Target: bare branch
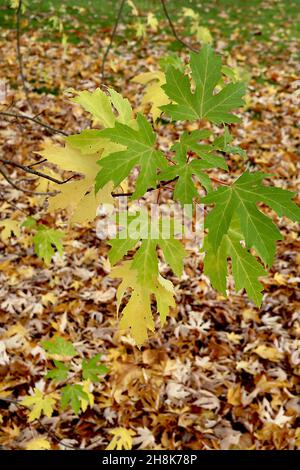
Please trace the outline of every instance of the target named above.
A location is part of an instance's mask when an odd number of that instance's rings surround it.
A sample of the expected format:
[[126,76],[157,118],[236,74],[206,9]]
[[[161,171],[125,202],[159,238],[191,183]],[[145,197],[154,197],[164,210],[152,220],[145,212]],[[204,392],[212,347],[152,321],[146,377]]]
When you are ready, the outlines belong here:
[[26,96],[27,102],[32,109],[32,105],[29,96],[29,91],[27,87],[26,80],[24,72],[23,61],[21,50],[21,26],[20,26],[22,10],[22,4],[23,0],[19,0],[18,6],[16,14],[16,21],[17,43],[17,57],[19,65],[20,74],[24,91]]
[[221,184],[221,185],[230,186],[230,183],[224,181],[214,177],[210,176],[210,179],[215,182]]
[[[156,187],[147,189],[146,192],[149,192],[157,190],[162,188],[166,186],[170,183],[176,181],[178,178],[178,176],[170,180],[159,183]],[[131,192],[126,192],[128,193],[111,193],[112,197],[129,197],[133,195],[135,193]]]
[[101,70],[101,77],[103,81],[104,79],[104,72],[106,60],[113,43],[115,35],[116,35],[118,25],[120,21],[124,5],[125,5],[125,0],[121,0],[120,5],[112,33],[110,39],[110,41],[107,47],[103,56]]
[[164,11],[164,13],[168,21],[170,27],[175,38],[183,45],[193,52],[198,52],[198,50],[187,43],[182,39],[180,37],[177,32],[173,23],[168,12],[165,0],[161,0],[162,7]]
[[61,130],[55,128],[41,121],[35,117],[23,114],[20,114],[9,112],[0,111],[0,115],[9,117],[13,117],[17,119],[25,119],[33,122],[49,130],[50,132],[60,134],[65,136],[69,135],[65,132]]
[[23,192],[23,193],[35,195],[44,196],[54,195],[58,193],[56,192],[38,192],[30,190],[25,189],[20,187],[16,184],[14,182],[6,172],[3,166],[0,166],[0,173],[9,184],[15,189]]
[[37,170],[35,170],[31,169],[32,165],[28,166],[15,162],[14,161],[0,158],[0,160],[3,164],[12,166],[21,169],[26,172],[30,173],[48,180],[57,184],[64,184],[66,183],[73,178],[74,178],[74,175],[73,175],[67,179],[62,181],[48,175]]
[[28,168],[32,168],[32,167],[43,163],[47,161],[47,159],[43,159],[43,160],[33,163],[29,165],[28,164]]

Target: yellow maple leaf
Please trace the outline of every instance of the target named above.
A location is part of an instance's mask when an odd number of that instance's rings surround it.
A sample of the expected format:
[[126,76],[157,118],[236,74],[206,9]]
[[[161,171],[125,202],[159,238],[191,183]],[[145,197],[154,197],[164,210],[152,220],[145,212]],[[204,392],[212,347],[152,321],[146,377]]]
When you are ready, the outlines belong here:
[[95,218],[98,206],[102,203],[113,205],[113,200],[111,193],[113,187],[113,183],[109,183],[95,195],[94,188],[94,184],[95,176],[99,170],[97,163],[100,157],[99,153],[91,155],[84,155],[78,150],[73,148],[68,144],[64,147],[60,147],[50,144],[41,151],[39,153],[50,162],[58,165],[61,169],[75,172],[84,175],[84,179],[71,181],[62,185],[51,183],[51,190],[55,189],[61,192],[50,199],[48,208],[50,212],[67,208],[71,215],[70,223],[82,223],[90,221]]
[[229,388],[227,394],[227,399],[228,403],[234,406],[239,406],[241,403],[241,389],[240,384],[236,385],[235,385]]
[[139,38],[144,38],[146,35],[146,24],[145,24],[139,20],[132,24],[132,26],[136,32],[136,37]]
[[106,127],[113,127],[116,119],[112,109],[110,99],[101,89],[97,88],[94,92],[90,92],[86,90],[78,92],[76,91],[77,96],[76,96],[70,100],[79,104],[87,111],[92,114],[94,123],[99,123]]
[[256,348],[253,351],[263,359],[267,359],[273,362],[279,362],[283,357],[283,353],[279,351],[273,347],[265,346],[266,345],[261,345]]
[[131,10],[132,15],[137,16],[139,16],[139,13],[137,8],[132,0],[127,0],[127,2],[128,6],[132,9]]
[[[79,91],[74,90],[77,96],[76,96],[70,100],[81,105],[84,109],[92,115],[93,122],[101,125],[106,128],[114,127],[116,121],[131,126],[136,126],[135,120],[133,118],[133,113],[132,108],[128,100],[112,88],[108,88],[108,94],[104,93],[99,87],[95,91],[91,92],[86,90],[77,92]],[[111,145],[110,142],[103,139],[104,143]],[[113,113],[116,109],[117,114]]]
[[199,20],[199,14],[196,12],[191,8],[183,7],[182,10],[182,14],[184,17],[188,17]]
[[9,239],[12,235],[13,233],[16,237],[20,237],[20,222],[15,220],[7,219],[0,221],[0,230],[2,226],[2,229],[0,233],[1,240],[5,243],[7,243]]
[[87,400],[80,398],[81,406],[82,411],[85,412],[89,405],[92,408],[94,405],[94,396],[91,390],[92,386],[92,384],[90,380],[88,379],[82,382],[82,388],[85,393],[86,391],[87,397],[88,395],[88,400]]
[[156,71],[154,72],[146,72],[138,75],[131,80],[134,82],[139,83],[146,86],[146,90],[141,102],[143,107],[149,103],[151,104],[150,113],[152,116],[154,123],[162,112],[159,107],[170,103],[170,99],[163,90],[162,85],[166,83],[166,79],[165,74],[161,71]]
[[32,408],[29,414],[28,419],[29,422],[33,421],[38,418],[43,414],[48,417],[52,417],[53,410],[56,402],[56,398],[54,398],[54,394],[48,394],[46,395],[38,389],[36,387],[34,390],[34,394],[30,396],[25,397],[21,402],[22,405],[27,407]]
[[158,21],[155,15],[151,12],[149,12],[147,16],[147,25],[155,32],[157,31],[158,25]]
[[114,436],[109,444],[106,448],[106,450],[115,450],[113,449],[120,450],[124,449],[127,450],[131,450],[132,448],[133,443],[132,441],[132,437],[135,436],[135,432],[131,430],[129,430],[123,427],[119,427],[108,431]]
[[199,42],[206,44],[211,44],[213,41],[212,35],[207,27],[199,26],[198,26],[196,30],[196,37]]
[[58,297],[54,294],[50,292],[49,293],[42,295],[42,304],[45,305],[50,304],[48,303],[54,304],[56,302],[57,298]]
[[27,451],[28,450],[48,450],[52,447],[51,446],[48,440],[44,438],[40,437],[38,437],[28,442],[25,447]]
[[[124,146],[102,138],[97,135],[98,130],[86,130],[76,135],[68,136],[64,147],[46,143],[44,149],[37,153],[63,170],[71,171],[80,174],[84,178],[71,181],[61,185],[51,182],[49,189],[61,192],[49,200],[49,211],[67,209],[71,214],[70,223],[82,223],[91,221],[95,218],[97,209],[101,203],[109,205],[112,209],[114,201],[111,195],[114,183],[110,182],[95,194],[94,188],[95,178],[100,168],[96,162],[110,154],[122,150]],[[80,105],[91,114],[94,123],[100,124],[104,127],[113,127],[116,121],[134,128],[138,127],[133,115],[132,108],[128,100],[112,89],[108,89],[108,95],[98,88],[92,92],[71,90],[77,95],[71,100]]]
[[157,309],[160,314],[161,322],[163,325],[170,308],[175,306],[174,293],[174,289],[171,282],[164,279],[159,275],[155,284],[149,285],[148,289],[139,283],[137,277],[137,271],[131,268],[131,261],[125,261],[119,266],[113,268],[109,276],[113,278],[122,278],[122,281],[117,290],[117,301],[118,311],[125,292],[130,288],[132,291],[130,299],[123,310],[121,320],[119,326],[120,329],[130,329],[131,334],[138,346],[142,345],[147,338],[147,330],[154,331],[154,323],[151,308],[151,294],[155,295],[157,303]]

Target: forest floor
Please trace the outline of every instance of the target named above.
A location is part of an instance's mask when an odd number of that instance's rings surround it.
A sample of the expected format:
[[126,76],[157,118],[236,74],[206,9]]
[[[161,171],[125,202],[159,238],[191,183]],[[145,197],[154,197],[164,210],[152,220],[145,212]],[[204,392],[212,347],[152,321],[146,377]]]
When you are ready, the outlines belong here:
[[[162,264],[162,271],[175,285],[177,306],[164,327],[158,330],[140,350],[134,347],[130,336],[119,333],[115,295],[118,282],[109,278],[108,245],[97,237],[95,223],[67,229],[65,213],[48,214],[42,197],[24,195],[2,179],[0,183],[1,199],[1,217],[21,220],[34,213],[43,223],[66,231],[63,258],[57,256],[48,268],[36,256],[27,232],[0,242],[0,445],[6,449],[24,449],[29,441],[38,437],[46,438],[52,449],[105,449],[112,437],[111,431],[120,426],[132,431],[134,449],[293,449],[300,447],[299,396],[300,358],[299,273],[300,261],[297,225],[282,217],[278,224],[285,238],[277,244],[276,262],[263,282],[265,291],[262,307],[257,309],[242,292],[225,298],[215,292],[203,272],[203,257],[197,244],[189,243],[184,275],[179,280]],[[273,174],[273,184],[291,190],[299,188],[299,100],[295,92],[300,79],[297,42],[290,34],[283,36],[275,27],[268,41],[261,41],[259,34],[252,34],[246,39],[237,29],[230,33],[230,60],[249,74],[248,97],[241,123],[231,126],[235,139],[247,152],[246,162],[237,156],[229,161],[230,177],[239,175],[245,166]],[[31,110],[21,85],[16,52],[15,31],[2,29],[0,43],[1,53],[0,88],[1,110],[38,114],[45,122],[68,133],[75,133],[91,125],[88,116],[62,93],[68,88],[93,90],[101,84],[100,73],[103,47],[107,42],[107,30],[87,35],[84,30],[78,44],[69,43],[65,49],[61,42],[45,41],[44,32],[36,28],[22,35],[22,49],[25,72],[30,88]],[[79,351],[89,355],[100,353],[110,372],[94,388],[95,404],[77,417],[70,409],[28,424],[26,409],[15,403],[35,387],[45,389],[47,382],[44,377],[49,363],[39,343],[57,333],[74,343]],[[176,43],[164,24],[161,33],[149,34],[143,40],[127,39],[122,28],[106,63],[106,85],[112,86],[128,98],[134,108],[140,104],[143,87],[130,80],[140,72],[157,69],[159,59],[169,53],[173,43],[181,57],[186,58],[188,53]],[[57,135],[53,136],[40,126],[29,121],[3,118],[0,123],[1,154],[20,162],[31,163],[39,158],[36,153],[45,141],[62,143],[63,139]],[[160,144],[175,140],[181,127],[159,122],[157,128]],[[214,44],[225,60],[229,55],[228,38],[215,28],[213,32]],[[222,170],[213,175],[223,179],[230,178]]]

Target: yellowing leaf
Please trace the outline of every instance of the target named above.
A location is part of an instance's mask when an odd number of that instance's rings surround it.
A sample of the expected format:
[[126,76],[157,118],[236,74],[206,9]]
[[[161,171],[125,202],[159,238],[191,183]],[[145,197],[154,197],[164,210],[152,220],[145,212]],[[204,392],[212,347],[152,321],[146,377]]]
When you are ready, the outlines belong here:
[[139,38],[144,38],[146,35],[146,25],[140,21],[138,21],[132,24],[132,25],[136,32],[136,37]]
[[39,153],[50,162],[58,165],[61,169],[74,171],[84,175],[84,179],[71,181],[62,185],[51,183],[51,188],[60,191],[60,193],[50,198],[49,204],[48,208],[50,212],[58,210],[67,209],[71,215],[71,223],[83,223],[95,219],[97,207],[102,203],[113,204],[113,199],[111,195],[112,187],[111,182],[104,186],[102,190],[95,194],[94,189],[94,182],[95,176],[99,170],[97,163],[100,157],[99,153],[91,155],[84,155],[78,150],[73,148],[68,144],[64,147],[60,147],[52,145],[47,145],[44,150]]
[[[94,92],[84,91],[76,92],[77,96],[71,99],[75,103],[79,104],[92,115],[94,123],[100,123],[103,127],[108,128],[114,127],[116,121],[130,126],[133,122],[133,114],[131,106],[128,100],[111,88],[108,90],[109,94],[104,93],[103,91],[98,88]],[[118,115],[114,115],[113,108],[117,111]],[[91,130],[87,132],[92,132]]]
[[213,40],[212,36],[208,28],[202,26],[198,26],[197,30],[196,31],[196,36],[197,40],[203,43],[207,44],[211,44],[213,41]]
[[111,195],[113,188],[113,183],[108,183],[100,190],[95,194],[92,188],[89,193],[84,195],[82,199],[79,203],[76,209],[75,209],[71,218],[71,222],[81,224],[86,222],[91,221],[95,218],[97,209],[100,204],[106,204],[113,205],[113,199]]
[[182,8],[182,13],[184,17],[189,17],[194,19],[198,19],[199,17],[198,13],[193,10],[193,9],[185,7]]
[[147,24],[153,31],[157,31],[158,23],[158,21],[155,15],[151,12],[149,12],[147,16]]
[[42,295],[42,304],[45,305],[50,304],[48,303],[54,304],[56,302],[57,298],[53,293],[49,292],[49,293]]
[[64,147],[51,144],[46,144],[43,150],[38,152],[41,156],[51,163],[56,165],[63,170],[70,171],[88,176],[94,176],[98,169],[97,163],[96,163],[99,158],[99,153],[83,157],[81,153],[78,150],[74,149],[68,144]]
[[80,397],[81,407],[82,411],[85,412],[89,405],[92,408],[94,405],[94,396],[92,392],[91,393],[92,384],[90,380],[89,379],[82,382],[82,387],[83,391],[87,394],[88,398],[88,400],[86,400]]
[[170,103],[170,100],[162,88],[162,85],[166,83],[165,74],[161,71],[157,71],[155,72],[148,72],[140,74],[133,78],[132,81],[146,86],[146,91],[143,97],[141,102],[144,107],[149,103],[151,104],[150,115],[151,113],[154,123],[163,111],[159,107]]
[[26,445],[26,450],[47,450],[51,449],[51,446],[48,440],[44,438],[40,437],[39,437],[29,441]]
[[[49,190],[50,185],[50,181],[44,178],[39,178],[36,186],[35,187],[35,191],[40,192],[48,192]],[[61,177],[59,173],[52,170],[53,169],[46,168],[42,170],[44,175],[50,176],[59,180],[61,179]],[[34,201],[38,202],[39,205],[41,201],[41,196],[34,197]]]
[[132,15],[137,16],[139,16],[139,13],[133,1],[131,0],[127,0],[127,2],[128,6],[132,9],[131,10]]
[[130,329],[131,334],[139,347],[147,338],[147,329],[154,332],[154,323],[151,310],[151,294],[155,295],[157,303],[157,308],[160,314],[161,322],[163,325],[170,308],[175,306],[174,295],[174,289],[172,283],[164,279],[160,275],[154,284],[149,283],[148,288],[138,282],[137,274],[137,270],[132,269],[132,261],[126,261],[119,266],[113,268],[109,276],[113,278],[122,278],[122,281],[117,291],[117,299],[118,311],[123,297],[128,288],[132,289],[131,297],[122,312],[122,317],[119,326],[120,329]]
[[42,413],[43,414],[48,417],[52,416],[53,411],[56,401],[53,394],[49,394],[45,395],[39,389],[35,388],[34,391],[34,395],[25,397],[21,402],[22,405],[27,407],[32,408],[29,414],[28,421],[30,422],[41,417]]
[[282,358],[283,360],[283,353],[279,351],[273,347],[265,346],[266,345],[261,345],[256,348],[253,351],[262,358],[265,359],[269,360],[273,362],[279,362]]
[[241,388],[239,383],[238,385],[230,387],[228,390],[227,395],[227,399],[228,403],[234,406],[239,406],[241,403]]
[[109,97],[101,90],[98,87],[95,91],[91,92],[86,90],[77,92],[77,96],[70,100],[81,105],[85,110],[92,114],[93,119],[94,123],[99,123],[106,127],[113,127],[115,122],[115,116],[112,110],[111,103]]
[[242,339],[243,339],[243,335],[237,334],[233,332],[229,332],[231,333],[227,333],[227,337],[229,341],[235,344],[239,344]]
[[20,222],[15,220],[7,219],[0,221],[0,230],[2,226],[2,229],[0,235],[1,240],[5,243],[7,243],[9,239],[12,235],[13,233],[16,237],[20,237]]
[[120,427],[109,431],[114,437],[106,448],[106,450],[115,450],[113,449],[120,450],[124,449],[127,450],[131,450],[133,442],[132,441],[132,437],[135,436],[135,432],[122,427]]

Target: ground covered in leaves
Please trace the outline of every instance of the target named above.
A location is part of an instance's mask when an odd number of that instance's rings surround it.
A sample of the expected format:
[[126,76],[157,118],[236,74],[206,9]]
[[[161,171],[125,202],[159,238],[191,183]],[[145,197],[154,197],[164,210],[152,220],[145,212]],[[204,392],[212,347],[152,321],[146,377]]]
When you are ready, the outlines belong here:
[[[47,267],[35,255],[28,232],[22,228],[20,236],[7,239],[2,236],[0,270],[0,443],[3,449],[23,449],[32,440],[39,437],[47,439],[52,449],[76,448],[87,449],[105,449],[112,438],[111,430],[121,427],[132,430],[134,449],[294,449],[300,446],[299,395],[300,357],[299,352],[300,326],[298,290],[300,258],[297,226],[283,218],[278,222],[285,239],[278,244],[276,263],[264,280],[265,294],[261,310],[255,307],[242,292],[225,298],[215,293],[202,271],[202,256],[197,243],[189,242],[184,274],[181,279],[174,278],[163,263],[160,270],[175,283],[177,305],[165,327],[161,329],[138,351],[130,337],[119,333],[115,298],[117,281],[109,278],[108,245],[97,236],[96,223],[68,230],[65,214],[48,215],[43,197],[23,194],[1,179],[1,218],[23,219],[29,215],[37,215],[43,224],[66,230],[65,252]],[[273,184],[292,190],[297,189],[300,139],[298,89],[300,77],[297,67],[297,44],[290,38],[274,57],[277,42],[283,42],[274,31],[272,42],[263,45],[255,35],[245,43],[235,32],[230,61],[249,73],[249,98],[240,124],[231,127],[237,141],[247,152],[247,161],[235,156],[230,163],[230,174],[214,172],[215,177],[228,181],[238,175],[245,166],[274,174]],[[100,84],[101,51],[107,42],[107,34],[99,31],[87,41],[65,47],[57,42],[40,42],[38,29],[22,37],[25,73],[30,87],[30,106],[22,89],[16,56],[15,31],[3,30],[1,34],[1,110],[37,115],[45,122],[68,133],[74,133],[91,126],[87,115],[62,93],[67,88],[94,90]],[[16,402],[36,387],[47,390],[48,382],[43,378],[50,365],[39,343],[57,333],[65,337],[85,356],[100,353],[110,372],[94,387],[95,405],[78,416],[69,410],[28,423],[26,410]],[[140,72],[157,69],[159,60],[175,40],[170,34],[156,34],[139,41],[122,39],[112,50],[107,61],[105,84],[114,87],[128,98],[134,107],[140,104],[143,87],[130,80]],[[62,138],[29,121],[2,117],[0,125],[1,155],[23,163],[38,161],[37,153],[44,140],[62,142]],[[161,147],[166,149],[182,129],[161,121],[157,127]],[[214,39],[217,50],[228,56],[226,41],[216,31]],[[35,181],[21,183],[24,173],[13,174],[24,188],[37,188]],[[170,189],[164,189],[163,198],[171,197]],[[182,57],[188,57],[184,48],[177,52]]]

